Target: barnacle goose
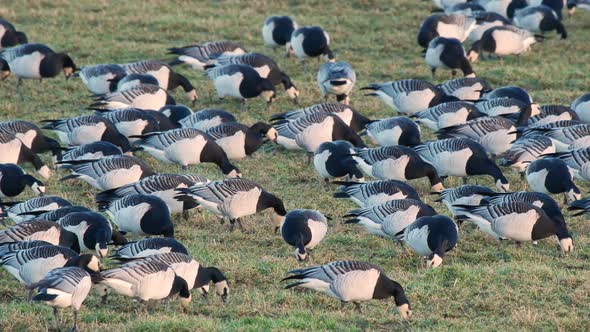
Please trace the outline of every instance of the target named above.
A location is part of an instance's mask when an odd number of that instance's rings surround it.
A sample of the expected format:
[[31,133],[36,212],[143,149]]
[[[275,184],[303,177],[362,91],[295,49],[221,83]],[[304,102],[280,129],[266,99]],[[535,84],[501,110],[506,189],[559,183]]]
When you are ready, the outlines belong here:
[[14,135],[22,141],[24,145],[28,147],[33,153],[40,153],[51,152],[54,156],[59,157],[60,153],[60,144],[55,140],[46,136],[38,126],[30,122],[19,120],[12,120],[0,122],[0,132]]
[[[70,202],[60,197],[54,196],[43,196],[39,197],[36,197],[23,202],[19,202],[13,205],[2,213],[3,216],[6,216],[17,223],[28,221],[35,217],[32,215],[25,215],[24,213],[35,211],[45,211],[54,210],[62,207],[71,205]],[[7,204],[5,201],[3,204]]]
[[434,215],[432,216],[424,216],[417,219],[406,227],[403,236],[403,241],[419,255],[426,258],[427,267],[435,268],[441,265],[443,261],[443,257],[457,245],[458,239],[458,228],[454,221],[448,217],[443,215]]
[[472,44],[476,42],[481,39],[484,33],[489,29],[493,27],[506,25],[510,25],[511,21],[505,17],[499,14],[494,12],[480,11],[472,14],[476,20],[476,27],[469,33],[468,39]]
[[257,53],[245,53],[247,54],[228,56],[221,56],[215,60],[216,65],[222,66],[234,64],[248,65],[258,72],[259,76],[267,79],[275,86],[282,84],[289,97],[298,103],[298,98],[300,93],[287,74],[282,71],[273,59],[264,55]]
[[283,218],[287,213],[281,199],[275,195],[265,190],[253,180],[231,178],[223,180],[202,184],[196,184],[188,188],[179,188],[175,190],[178,192],[176,198],[180,200],[194,200],[205,209],[213,213],[229,219],[232,229],[236,221],[242,227],[240,218],[260,212],[271,207],[274,211],[272,219],[275,227],[279,226]]
[[76,117],[53,120],[45,120],[46,125],[42,128],[54,131],[63,143],[72,146],[104,141],[112,143],[122,148],[123,152],[130,151],[130,145],[128,139],[118,131],[114,124],[107,118],[96,115],[84,115]]
[[444,102],[455,101],[459,100],[458,97],[446,95],[441,89],[429,82],[421,80],[411,79],[407,79],[398,81],[381,83],[376,83],[370,84],[366,87],[360,89],[373,91],[365,95],[368,96],[378,96],[384,103],[400,113],[407,115],[411,115],[419,111],[422,111]]
[[77,74],[90,92],[94,94],[105,94],[111,92],[116,91],[118,81],[128,74],[120,64],[99,64],[92,66],[82,66]]
[[483,96],[483,99],[509,98],[519,99],[521,101],[528,104],[532,104],[533,102],[532,96],[524,89],[520,87],[516,86],[502,86],[486,92]]
[[217,165],[225,175],[232,177],[240,177],[241,174],[238,168],[232,165],[223,149],[210,136],[199,130],[190,128],[181,128],[168,131],[154,133],[138,136],[139,140],[133,143],[139,148],[147,152],[155,158],[164,162],[180,164],[184,169],[191,165],[203,163],[213,163]]
[[226,111],[219,109],[204,109],[193,113],[190,115],[180,120],[179,123],[182,128],[192,128],[200,130],[204,132],[211,128],[226,122],[238,122],[234,115]]
[[109,142],[103,141],[98,141],[91,143],[85,144],[75,147],[67,148],[59,159],[59,161],[86,160],[96,160],[101,159],[108,156],[119,155],[123,154],[121,148]]
[[211,68],[207,70],[207,75],[213,82],[217,91],[218,97],[222,99],[227,96],[237,98],[241,100],[242,107],[242,111],[246,111],[246,99],[256,98],[260,96],[266,101],[267,105],[271,104],[276,92],[274,85],[269,79],[263,77],[253,68],[247,65],[237,64],[230,64],[224,66]]
[[336,198],[348,198],[361,207],[365,208],[368,207],[378,205],[390,200],[409,199],[420,200],[420,196],[414,188],[408,184],[397,180],[382,180],[364,183],[358,182],[334,182],[341,185],[333,195]]
[[440,176],[455,176],[462,177],[466,183],[466,177],[476,175],[488,175],[493,177],[496,186],[499,190],[506,191],[510,190],[508,181],[499,168],[494,162],[489,159],[483,147],[479,144],[469,139],[457,138],[453,138],[427,142],[414,148],[417,153],[427,162],[433,165]]
[[426,49],[431,41],[437,37],[454,38],[458,39],[461,42],[467,38],[472,30],[476,28],[476,20],[473,18],[465,15],[455,14],[435,14],[428,17],[421,23],[418,34],[417,39],[420,46]]
[[543,159],[538,159],[529,164],[526,170],[526,178],[528,183],[532,190],[548,194],[555,194],[564,193],[564,201],[567,202],[567,198],[573,201],[581,198],[581,190],[573,183],[573,172],[564,161],[558,158],[541,158]]
[[89,211],[91,212],[77,212],[71,213],[58,220],[58,223],[67,237],[65,244],[77,252],[94,251],[100,257],[106,257],[108,252],[107,244],[112,240],[113,234],[111,226],[107,219],[100,213]]
[[[571,109],[577,114],[580,120],[586,123],[590,123],[590,93],[587,93],[574,100],[571,105]],[[589,10],[590,8],[590,2],[589,4]]]
[[39,240],[26,240],[24,241],[8,242],[0,244],[0,258],[7,254],[11,252],[28,249],[41,246],[52,245],[51,243],[45,241]]
[[[537,192],[533,192],[519,191],[521,192],[505,193],[488,193],[485,201],[493,205],[512,202],[521,202],[531,204],[540,208],[551,218],[556,222],[563,224],[563,227],[567,228],[564,217],[561,211],[561,208],[557,202],[547,194]],[[467,204],[471,206],[476,204]]]
[[31,300],[38,302],[42,302],[53,307],[53,313],[55,318],[58,331],[61,330],[61,326],[58,312],[58,308],[73,307],[73,325],[70,331],[77,331],[78,312],[89,293],[92,285],[92,276],[86,271],[79,267],[64,267],[49,271],[42,280],[30,286],[37,289],[38,293]]
[[166,237],[174,237],[174,228],[170,216],[170,212],[165,202],[160,198],[151,195],[133,194],[114,201],[110,201],[98,210],[107,213],[122,235],[129,233],[142,236],[151,235],[162,235]]
[[432,216],[437,214],[433,208],[419,200],[409,199],[397,199],[395,200],[389,200],[383,203],[365,208],[353,210],[349,211],[343,218],[350,218],[344,221],[345,224],[358,224],[364,227],[369,233],[394,239],[400,242],[403,238],[403,233],[406,227],[417,219],[423,216]]
[[528,128],[529,133],[540,133],[552,139],[558,152],[565,152],[574,149],[589,147],[590,145],[590,124],[576,124],[567,126],[571,122],[565,122],[566,126],[565,127],[560,127],[560,122],[549,123],[555,127],[547,126],[537,126],[532,128]]
[[513,17],[516,9],[523,8],[528,5],[527,0],[489,0],[485,1],[479,1],[486,11],[490,12],[494,12],[503,16],[509,19]]
[[327,62],[320,66],[317,76],[317,82],[323,97],[327,103],[328,98],[328,94],[332,94],[336,96],[338,102],[341,102],[347,105],[350,104],[350,94],[356,82],[356,74],[352,67],[349,63],[340,61],[341,62]]
[[321,292],[341,301],[343,305],[349,302],[353,302],[356,309],[360,311],[360,302],[375,299],[384,299],[392,297],[403,320],[408,320],[411,315],[410,305],[403,288],[400,284],[388,278],[380,267],[364,262],[347,260],[349,261],[337,261],[322,265],[292,270],[287,272],[290,276],[282,279],[295,281],[284,288],[288,289],[299,286]]
[[199,69],[203,70],[207,64],[211,64],[211,61],[223,55],[239,55],[247,52],[240,44],[232,41],[212,41],[214,42],[209,42],[199,45],[192,45],[176,48],[168,48],[169,54],[174,54],[179,57],[170,63],[172,65],[176,65],[184,63],[189,64],[194,69]]
[[590,180],[590,146],[585,148],[577,149],[559,153],[552,154],[548,153],[546,154],[548,155],[557,157],[564,161],[567,165],[573,172],[575,177],[581,179],[586,180]]
[[472,62],[476,62],[481,54],[482,58],[485,52],[497,55],[501,57],[507,55],[515,54],[518,55],[529,51],[532,45],[537,41],[535,36],[530,32],[526,30],[520,29],[510,25],[491,27],[483,33],[481,39],[473,43],[471,48],[467,54],[467,58]]
[[109,92],[122,91],[132,88],[141,84],[146,84],[159,85],[158,80],[153,76],[149,74],[137,74],[128,74],[123,77],[118,81],[116,86],[114,90]]
[[464,77],[450,80],[438,85],[439,88],[447,95],[454,96],[461,100],[471,101],[478,100],[482,97],[485,92],[492,90],[491,84],[484,79],[479,77]]
[[515,122],[518,122],[519,127],[528,125],[528,119],[533,116],[537,116],[541,114],[541,111],[538,105],[534,103],[526,103],[518,99],[507,97],[509,98],[498,98],[480,101],[473,105],[482,113],[488,116],[504,116],[510,119],[515,118]]
[[283,240],[288,244],[295,247],[295,256],[299,262],[307,260],[313,249],[322,241],[326,234],[328,229],[327,219],[321,212],[314,210],[306,210],[299,209],[289,211],[285,216],[280,225],[280,229]]
[[29,41],[25,33],[20,31],[17,31],[14,25],[4,19],[0,19],[0,49],[11,47],[20,44],[25,44]]
[[[188,107],[184,105],[166,105],[158,110],[157,112],[167,117],[174,128],[180,128],[181,124],[180,121],[192,115],[193,111]],[[170,129],[165,129],[166,131]]]
[[555,146],[550,138],[540,135],[532,135],[528,136],[522,137],[513,143],[512,147],[500,156],[500,165],[512,167],[520,173],[524,173],[529,164],[547,154],[554,153],[556,152]]
[[41,220],[57,222],[60,219],[71,213],[78,212],[87,212],[92,210],[85,207],[76,205],[69,205],[58,208],[54,210],[37,210],[24,212],[19,215],[29,215],[35,217],[30,221],[37,221]]
[[199,183],[208,183],[209,181],[206,177],[195,174],[155,174],[144,178],[136,182],[132,183],[110,190],[104,191],[96,195],[96,201],[101,209],[105,207],[109,202],[123,198],[130,195],[138,194],[155,196],[161,198],[167,205],[171,213],[179,213],[197,207],[190,201],[179,201],[174,198],[176,194],[175,188],[187,188],[192,185]]
[[101,116],[111,121],[119,133],[123,135],[132,143],[138,139],[130,137],[133,136],[140,135],[158,131],[160,130],[158,122],[151,114],[151,112],[147,112],[139,109],[131,108],[123,108],[125,109],[101,110],[97,110],[97,115]]
[[314,154],[313,163],[316,170],[326,183],[328,183],[329,179],[336,178],[346,177],[350,180],[355,181],[364,181],[363,174],[358,168],[356,161],[352,158],[351,154],[354,153],[352,144],[346,141],[339,140],[332,142],[325,142],[319,145]]
[[444,189],[440,178],[435,168],[430,164],[423,161],[420,157],[413,149],[402,146],[390,146],[367,149],[357,149],[354,157],[365,174],[384,180],[389,179],[404,181],[426,177],[428,177],[432,191],[437,192]]
[[421,133],[420,128],[415,122],[408,118],[403,116],[398,116],[379,120],[367,124],[366,129],[367,135],[376,143],[382,146],[390,146],[394,145],[413,146],[420,144],[420,135]]
[[455,38],[437,37],[430,41],[425,54],[425,59],[426,63],[431,69],[433,80],[435,77],[435,73],[437,69],[450,69],[453,77],[456,75],[456,70],[461,70],[464,76],[464,77],[471,78],[476,76],[466,56],[465,50],[459,40]]
[[35,168],[39,175],[40,175],[47,180],[51,175],[51,171],[47,165],[46,166],[39,156],[30,149],[18,138],[14,135],[0,132],[0,163],[11,164],[31,163]]
[[267,138],[272,141],[276,140],[277,134],[276,130],[271,125],[264,122],[258,122],[250,126],[234,122],[227,122],[208,129],[206,132],[224,151],[230,160],[240,160],[251,155],[259,149]]
[[540,106],[540,114],[530,117],[528,121],[528,125],[541,125],[562,120],[579,120],[578,115],[568,106],[558,105],[544,105]]
[[24,190],[26,186],[30,186],[32,191],[37,195],[43,196],[45,192],[45,185],[40,181],[32,176],[25,173],[24,170],[17,165],[13,164],[0,164],[0,198],[19,196]]
[[573,251],[573,242],[565,223],[552,219],[540,208],[534,205],[522,202],[515,201],[511,202],[492,205],[474,206],[468,206],[464,205],[456,207],[460,212],[463,219],[468,219],[472,221],[485,233],[499,240],[507,239],[515,241],[518,243],[526,241],[535,241],[555,235],[557,236],[562,252],[567,253]]
[[477,185],[463,185],[455,188],[444,189],[440,193],[440,197],[434,201],[437,202],[443,202],[453,215],[457,215],[458,214],[453,205],[479,205],[487,199],[489,195],[494,193],[494,191],[488,187]]
[[277,16],[273,15],[266,18],[262,28],[262,34],[265,45],[274,48],[282,46],[286,46],[288,52],[290,45],[291,35],[298,27],[297,23],[289,16]]
[[284,120],[291,121],[315,113],[329,113],[337,116],[347,125],[356,132],[359,132],[364,129],[367,124],[371,123],[371,121],[353,108],[347,105],[340,103],[320,103],[301,109],[290,111],[284,113],[274,114],[271,118],[272,122],[278,121],[279,122]]
[[516,10],[513,19],[514,24],[518,27],[536,33],[543,33],[554,30],[560,35],[562,39],[567,39],[567,32],[556,12],[551,8],[545,5],[539,5],[537,6],[531,6]]
[[116,260],[121,261],[130,260],[159,254],[170,253],[180,253],[188,255],[188,251],[185,246],[174,238],[162,237],[164,238],[157,237],[155,238],[147,238],[137,241],[129,242],[115,249],[115,252],[110,257]]
[[79,178],[83,180],[95,188],[102,190],[107,190],[120,187],[127,184],[135,182],[145,177],[155,174],[151,167],[139,158],[125,155],[115,155],[96,160],[75,160],[60,162],[62,167],[68,169],[72,169],[72,174],[64,177],[59,180],[62,181]]
[[95,95],[94,101],[89,107],[116,108],[130,108],[130,107],[142,109],[156,110],[166,105],[175,105],[176,103],[174,99],[168,94],[166,90],[157,85],[151,84],[139,84],[135,86],[122,91],[119,91]]
[[442,103],[433,107],[415,113],[411,116],[417,124],[422,124],[431,129],[436,131],[445,128],[456,126],[479,117],[484,116],[471,102],[461,101],[452,101],[450,102]]
[[334,61],[334,56],[329,46],[330,42],[330,38],[327,32],[318,26],[306,26],[296,29],[291,36],[289,53],[292,49],[293,54],[302,61],[308,58],[313,57],[323,56],[326,61]]
[[38,240],[47,242],[54,245],[60,244],[61,240],[61,227],[56,223],[48,221],[32,221],[30,222],[22,222],[0,231],[0,243],[6,243],[20,241],[31,241]]
[[571,18],[575,12],[576,8],[579,8],[588,12],[590,12],[590,0],[567,0],[567,2],[568,14]]

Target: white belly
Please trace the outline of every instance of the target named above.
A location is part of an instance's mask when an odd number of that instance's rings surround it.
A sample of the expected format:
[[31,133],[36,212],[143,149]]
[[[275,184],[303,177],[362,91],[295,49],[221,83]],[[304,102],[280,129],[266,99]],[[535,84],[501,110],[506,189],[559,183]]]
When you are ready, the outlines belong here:
[[23,78],[40,78],[41,76],[39,70],[41,61],[46,57],[41,53],[37,51],[30,54],[19,57],[15,59],[9,63],[10,70],[18,77]]
[[239,89],[243,78],[243,74],[238,72],[230,76],[229,75],[225,75],[218,77],[214,80],[214,84],[220,98],[226,97],[226,96],[238,98],[242,98]]

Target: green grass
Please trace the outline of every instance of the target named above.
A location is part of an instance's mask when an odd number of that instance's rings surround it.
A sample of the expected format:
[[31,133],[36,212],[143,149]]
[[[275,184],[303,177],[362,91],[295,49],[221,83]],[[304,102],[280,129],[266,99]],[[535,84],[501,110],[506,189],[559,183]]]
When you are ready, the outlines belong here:
[[[333,217],[326,240],[317,247],[309,264],[321,264],[340,259],[366,260],[379,265],[405,287],[414,315],[409,327],[415,330],[590,330],[589,225],[585,217],[571,218],[565,214],[577,248],[569,257],[561,257],[554,237],[519,249],[509,244],[498,250],[495,242],[468,225],[461,232],[459,245],[436,271],[417,268],[418,256],[402,250],[392,241],[371,236],[358,227],[342,224],[339,217],[354,206],[351,202],[333,199],[311,167],[305,164],[305,155],[266,146],[251,158],[237,163],[243,174],[284,199],[287,209],[302,208],[317,209]],[[168,47],[221,39],[239,40],[250,50],[272,55],[301,90],[301,103],[306,106],[322,101],[314,79],[319,63],[312,59],[305,70],[299,63],[263,46],[260,29],[266,15],[281,13],[292,15],[301,25],[322,25],[330,34],[336,58],[351,62],[357,73],[359,88],[368,83],[414,77],[428,79],[431,73],[422,60],[415,38],[419,24],[430,13],[430,2],[413,0],[340,2],[314,1],[293,1],[271,4],[267,1],[177,1],[175,5],[165,1],[38,1],[6,1],[0,5],[0,15],[11,21],[34,42],[44,42],[57,51],[67,50],[78,65],[125,62],[143,59],[171,59],[165,54]],[[161,301],[153,314],[136,313],[137,303],[128,298],[114,295],[106,306],[100,306],[97,294],[89,296],[80,314],[80,331],[209,330],[375,330],[404,328],[391,300],[365,303],[363,315],[355,313],[351,306],[341,311],[339,302],[320,294],[295,290],[283,291],[279,282],[287,270],[301,266],[292,255],[292,250],[272,230],[269,211],[247,219],[246,225],[253,233],[230,232],[208,213],[203,220],[195,213],[190,220],[177,223],[177,235],[197,261],[222,268],[230,280],[230,302],[223,306],[218,298],[195,298],[187,313],[180,312],[177,301]],[[475,72],[496,86],[514,84],[527,88],[539,103],[568,104],[588,89],[589,15],[579,10],[574,19],[564,21],[571,37],[563,42],[553,35],[544,43],[533,45],[533,51],[519,58],[506,58],[502,67],[497,60],[475,63]],[[15,78],[0,82],[0,118],[38,121],[87,113],[83,108],[90,103],[89,93],[80,81],[57,79],[24,82],[22,102],[14,94]],[[50,307],[25,302],[25,291],[5,270],[0,272],[0,331],[41,331],[54,328]],[[225,100],[220,106],[237,115],[242,122],[250,124],[269,118],[270,114],[295,109],[282,91],[269,112],[261,100],[251,101],[248,113],[239,113],[239,101]],[[93,206],[94,190],[84,183],[57,181],[66,172],[58,172],[47,184],[49,194],[62,196],[78,204]],[[202,74],[184,66],[178,68],[196,87],[201,98],[196,109],[216,106],[214,87]],[[393,116],[392,109],[355,91],[351,104],[364,114],[376,119]],[[442,213],[449,214],[443,205],[433,203],[426,180],[412,181],[426,202]],[[189,170],[217,179],[222,175],[214,166],[194,166]],[[140,153],[159,172],[179,172],[179,167],[162,164]],[[513,190],[524,190],[524,183],[507,169]],[[183,92],[177,91],[173,94],[179,103],[187,103]],[[64,326],[71,325],[71,311],[67,311]],[[489,178],[478,178],[479,183],[493,185]],[[460,180],[451,178],[447,186],[460,185]],[[438,80],[449,79],[450,73],[439,73]],[[424,130],[427,139],[434,135]],[[585,192],[590,187],[580,183]]]

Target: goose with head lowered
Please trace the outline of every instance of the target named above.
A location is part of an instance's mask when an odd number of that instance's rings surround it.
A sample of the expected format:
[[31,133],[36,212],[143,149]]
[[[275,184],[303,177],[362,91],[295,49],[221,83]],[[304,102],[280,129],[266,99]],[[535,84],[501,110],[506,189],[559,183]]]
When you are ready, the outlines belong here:
[[447,95],[455,96],[461,100],[469,101],[478,100],[482,97],[485,92],[493,90],[491,84],[484,79],[480,77],[464,77],[450,80],[438,85],[439,88]]
[[279,227],[283,240],[288,244],[295,248],[295,256],[299,262],[304,261],[308,259],[312,251],[324,238],[328,229],[327,219],[321,212],[314,210],[307,210],[297,209],[288,212],[283,219]]
[[366,125],[366,134],[376,143],[382,146],[402,145],[411,147],[420,144],[420,137],[421,133],[420,128],[416,123],[407,117],[401,116],[377,120]]
[[46,181],[51,175],[51,171],[47,165],[41,160],[39,156],[30,149],[19,139],[15,135],[0,132],[0,163],[7,164],[12,164],[31,163],[35,168],[39,175],[41,175]]
[[425,53],[425,63],[431,68],[432,78],[435,79],[435,73],[437,69],[450,69],[453,78],[456,74],[456,70],[461,70],[465,78],[472,78],[476,76],[469,61],[466,56],[465,50],[459,40],[454,38],[437,37],[431,40]]
[[134,136],[160,131],[158,121],[152,116],[151,112],[147,112],[139,109],[131,108],[127,108],[123,109],[103,110],[97,110],[96,114],[105,118],[112,122],[118,132],[126,137],[132,144],[136,139],[130,137]]
[[483,33],[480,40],[473,43],[470,50],[467,53],[467,57],[470,62],[476,62],[480,56],[483,58],[485,52],[489,54],[494,54],[500,57],[508,55],[519,55],[530,51],[532,44],[536,43],[539,37],[526,30],[520,29],[510,25],[503,25],[490,28]]
[[330,179],[336,178],[347,177],[348,180],[355,181],[364,181],[363,174],[358,168],[356,161],[352,158],[351,154],[354,153],[353,146],[349,142],[340,140],[338,141],[322,143],[314,153],[313,163],[316,170],[326,183],[328,183]]
[[290,48],[288,52],[293,54],[303,62],[308,58],[323,56],[326,61],[334,61],[334,55],[329,46],[330,42],[330,38],[327,32],[318,26],[305,26],[297,29],[292,33],[290,41]]
[[355,306],[356,310],[361,311],[360,302],[376,299],[386,299],[392,296],[399,313],[404,320],[408,320],[411,315],[411,308],[403,288],[400,284],[388,278],[380,267],[366,262],[346,260],[332,262],[324,265],[314,266],[288,271],[289,276],[282,280],[294,281],[285,287],[287,289],[295,287],[303,287],[324,293],[341,301],[342,306],[351,301]]
[[435,131],[445,128],[463,124],[468,121],[483,116],[478,110],[471,102],[461,101],[453,101],[440,104],[422,111],[416,112],[411,116],[417,124],[421,124]]
[[286,46],[288,52],[289,51],[290,45],[291,35],[298,27],[297,23],[289,16],[283,16],[274,15],[266,17],[262,29],[262,34],[265,45],[274,48],[282,46]]
[[77,212],[71,213],[57,221],[64,233],[64,244],[71,248],[77,252],[95,252],[100,257],[106,257],[108,252],[107,244],[114,240],[113,244],[120,244],[127,241],[122,237],[118,237],[118,234],[113,232],[110,224],[106,218],[101,214],[97,212],[89,211],[91,212]]
[[[11,203],[10,208],[6,209],[2,212],[1,216],[6,216],[14,221],[14,222],[19,223],[34,219],[35,215],[30,215],[24,214],[33,211],[45,211],[54,210],[62,207],[72,205],[69,201],[57,196],[40,196],[42,197],[37,197],[21,202]],[[4,201],[3,205],[7,205],[8,203]]]
[[118,261],[123,261],[146,257],[148,256],[166,253],[180,253],[188,255],[188,251],[184,245],[174,238],[164,237],[155,237],[151,238],[147,238],[137,241],[131,241],[115,249],[115,252],[110,257]]
[[0,164],[0,198],[13,197],[20,195],[28,185],[36,195],[43,196],[45,192],[45,185],[40,181],[32,176],[25,173],[24,170],[17,165],[13,164]]
[[25,33],[20,31],[17,31],[13,24],[4,19],[0,19],[0,50],[4,48],[12,47],[21,44],[25,44],[29,41]]
[[350,104],[350,94],[356,82],[356,74],[351,65],[346,62],[327,62],[320,66],[317,76],[317,82],[325,102],[327,102],[329,93],[336,96],[337,101],[347,105]]
[[74,75],[79,77],[87,88],[92,94],[105,94],[111,92],[116,91],[118,81],[128,74],[126,72],[120,64],[98,64],[91,66],[82,66],[79,72]]
[[[156,111],[169,119],[171,124],[172,124],[173,128],[180,128],[181,126],[180,121],[192,115],[193,113],[192,109],[184,105],[167,105]],[[165,129],[168,130],[170,129]]]
[[577,7],[588,12],[590,12],[590,0],[567,0],[567,4],[568,14],[571,18],[574,14]]
[[462,42],[467,38],[472,30],[476,28],[476,20],[473,18],[465,15],[457,14],[451,14],[447,15],[443,14],[435,14],[428,17],[421,23],[417,37],[418,43],[422,48],[427,48],[432,40],[439,36],[447,38],[455,38]]
[[551,139],[542,135],[531,135],[522,137],[513,143],[511,148],[502,154],[500,156],[500,165],[510,167],[523,174],[530,163],[542,157],[547,154],[555,153],[556,149]]
[[129,88],[125,90],[95,95],[94,100],[90,107],[95,108],[99,107],[104,108],[128,108],[132,107],[141,109],[156,110],[166,105],[175,105],[176,103],[174,99],[168,94],[166,90],[160,87],[159,85],[142,83]]
[[27,146],[33,152],[38,154],[42,153],[51,152],[54,157],[59,157],[61,153],[60,143],[55,140],[44,135],[41,129],[36,124],[21,120],[12,120],[0,122],[0,132],[1,132],[13,135],[20,139],[26,147]]
[[204,109],[195,112],[184,118],[179,121],[180,127],[185,128],[192,128],[200,130],[204,132],[211,128],[226,122],[238,122],[234,115],[229,112],[219,109]]
[[210,64],[217,58],[224,55],[240,55],[247,52],[243,46],[236,42],[230,41],[212,41],[214,42],[209,42],[199,45],[192,45],[181,47],[168,49],[169,53],[177,55],[177,59],[171,62],[170,65],[176,65],[184,63],[188,64],[194,69],[204,70],[206,65]]
[[543,33],[554,30],[561,36],[561,39],[567,39],[567,32],[556,12],[551,8],[545,5],[538,5],[536,6],[529,6],[522,9],[516,10],[513,18],[514,24],[518,27],[534,33]]
[[476,27],[470,33],[468,37],[469,42],[472,44],[480,40],[482,36],[488,29],[498,26],[510,25],[511,21],[505,17],[497,13],[484,11],[480,11],[472,14],[476,21]]
[[367,118],[357,111],[348,105],[345,105],[341,103],[320,103],[301,109],[290,111],[284,113],[274,114],[271,118],[271,122],[291,121],[316,113],[327,113],[336,115],[348,126],[355,132],[359,132],[363,130],[367,124],[371,123],[371,120]]
[[403,241],[419,255],[426,258],[427,267],[435,268],[441,265],[443,261],[443,257],[457,245],[458,239],[458,228],[454,221],[448,217],[443,215],[434,215],[430,216],[424,216],[417,219],[405,228],[403,235]]
[[536,160],[529,164],[526,170],[526,178],[528,183],[532,190],[548,194],[564,194],[564,200],[566,203],[568,198],[573,201],[581,198],[581,191],[573,181],[573,172],[562,159],[549,157]]
[[277,134],[276,130],[270,124],[263,122],[258,122],[250,126],[234,122],[227,122],[206,130],[206,134],[210,136],[224,151],[230,160],[241,160],[251,155],[255,152],[262,146],[266,139],[272,141],[276,140]]
[[347,182],[337,181],[333,183],[341,185],[333,195],[336,198],[348,198],[358,205],[363,208],[381,204],[390,200],[409,199],[420,200],[420,196],[414,188],[408,184],[404,182],[396,180],[379,180],[381,181],[364,182]]

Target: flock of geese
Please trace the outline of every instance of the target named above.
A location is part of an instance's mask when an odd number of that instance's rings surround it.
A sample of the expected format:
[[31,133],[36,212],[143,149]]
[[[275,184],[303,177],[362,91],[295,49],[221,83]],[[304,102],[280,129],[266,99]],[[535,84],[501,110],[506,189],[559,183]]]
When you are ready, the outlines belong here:
[[[77,313],[94,284],[105,302],[109,291],[146,302],[178,295],[184,307],[190,302],[192,288],[205,295],[212,291],[226,301],[229,295],[229,280],[218,267],[206,267],[188,255],[187,247],[175,239],[175,222],[171,215],[186,215],[189,209],[205,210],[243,229],[243,218],[271,208],[273,225],[301,262],[305,261],[328,233],[329,219],[319,211],[299,209],[287,210],[279,193],[268,192],[235,166],[269,141],[290,150],[304,150],[312,166],[327,183],[338,184],[334,197],[351,199],[359,208],[346,213],[344,223],[361,225],[369,233],[406,245],[435,269],[459,241],[458,223],[473,222],[482,232],[499,241],[529,242],[555,236],[564,254],[573,251],[574,244],[559,205],[551,195],[562,195],[570,210],[590,211],[590,199],[583,199],[575,181],[590,181],[590,93],[566,105],[537,105],[527,91],[517,86],[492,87],[484,78],[476,77],[471,64],[486,53],[501,56],[526,52],[546,32],[554,30],[564,39],[568,36],[562,21],[563,1],[490,0],[486,1],[434,0],[442,12],[424,19],[417,38],[433,76],[438,69],[462,71],[465,76],[436,85],[424,80],[410,79],[370,84],[360,89],[397,111],[399,116],[371,120],[349,106],[357,75],[349,62],[336,62],[328,32],[317,26],[300,27],[288,16],[270,16],[263,23],[262,36],[267,46],[284,50],[302,61],[315,57],[326,59],[317,72],[317,84],[325,102],[270,116],[268,122],[241,124],[232,113],[219,109],[192,110],[175,102],[168,92],[181,86],[190,102],[198,100],[197,89],[171,66],[186,65],[205,72],[221,97],[239,98],[243,112],[247,109],[246,100],[259,97],[270,104],[277,96],[277,86],[283,87],[286,97],[298,103],[299,89],[270,56],[248,52],[238,41],[217,41],[168,49],[172,62],[149,60],[119,64],[101,64],[77,68],[71,56],[31,42],[8,21],[0,20],[0,63],[3,79],[15,75],[18,94],[24,94],[22,80],[52,78],[63,72],[66,78],[79,77],[94,96],[90,114],[33,123],[16,119],[0,122],[0,192],[4,229],[0,231],[0,265],[29,290],[29,299],[52,305],[59,330],[58,308],[73,307],[75,331]],[[412,311],[403,287],[388,277],[380,267],[366,262],[346,260],[288,271],[286,288],[303,287],[319,291],[358,308],[363,300],[393,298],[402,318],[408,320]],[[99,191],[96,195],[97,209],[76,205],[60,197],[46,196],[43,182],[56,171],[69,173],[61,181],[84,181]],[[159,174],[140,158],[140,150],[162,162],[180,165],[183,170],[202,163],[213,163],[226,178],[213,181],[198,174]],[[455,219],[424,203],[413,186],[423,177]],[[527,181],[530,191],[511,192],[504,172],[511,167]],[[495,189],[467,183],[469,176],[488,175],[495,182]],[[586,0],[569,0],[566,5],[571,15],[576,8],[588,10],[590,5]],[[20,202],[7,200],[21,194],[29,186],[38,197]],[[465,185],[445,189],[445,178],[461,177]],[[27,174],[18,164],[30,163],[42,179]],[[439,140],[423,141],[421,131],[433,130]],[[109,257],[119,263],[105,270],[100,260]],[[52,170],[39,155],[49,153],[53,156]],[[473,43],[469,53],[462,46],[466,39]],[[374,147],[367,147],[363,136],[368,136]],[[327,102],[332,94],[337,102]],[[51,131],[59,140],[46,135]]]

